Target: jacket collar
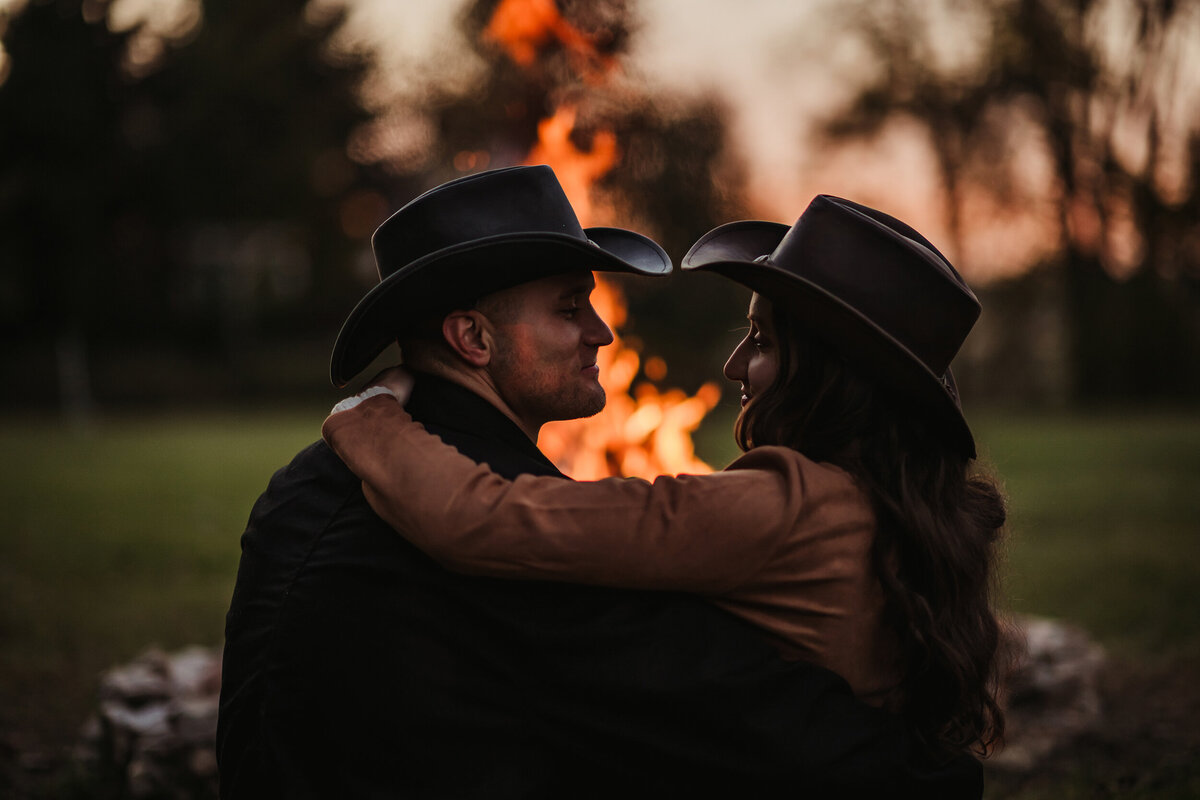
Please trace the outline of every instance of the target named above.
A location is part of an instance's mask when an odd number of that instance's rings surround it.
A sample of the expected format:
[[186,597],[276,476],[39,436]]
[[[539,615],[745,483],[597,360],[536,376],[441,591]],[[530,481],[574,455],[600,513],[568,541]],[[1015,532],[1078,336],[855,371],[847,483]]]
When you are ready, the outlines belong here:
[[413,391],[406,408],[412,417],[469,457],[491,466],[494,471],[511,478],[520,472],[510,474],[514,460],[522,463],[522,471],[565,477],[512,420],[490,403],[474,393],[448,380],[426,373],[414,373],[416,379]]

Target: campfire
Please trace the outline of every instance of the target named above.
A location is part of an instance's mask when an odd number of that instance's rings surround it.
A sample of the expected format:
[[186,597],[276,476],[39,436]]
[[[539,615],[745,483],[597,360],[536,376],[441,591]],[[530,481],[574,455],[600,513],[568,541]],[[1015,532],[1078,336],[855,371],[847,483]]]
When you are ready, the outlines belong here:
[[551,423],[543,427],[538,445],[563,472],[577,479],[593,479],[610,476],[633,476],[651,479],[656,475],[685,473],[700,474],[712,471],[710,466],[695,456],[691,436],[703,418],[720,400],[720,391],[715,383],[705,383],[693,397],[678,389],[661,391],[648,380],[635,381],[641,362],[639,354],[622,342],[618,331],[626,316],[624,300],[619,290],[609,282],[598,279],[593,301],[598,311],[614,330],[615,342],[599,351],[600,380],[608,398],[605,409],[591,418]]
[[542,49],[553,40],[568,53],[576,70],[587,81],[598,81],[615,66],[615,61],[597,48],[592,38],[565,19],[559,11],[555,0],[499,0],[487,27],[483,31],[483,37],[501,46],[512,60],[520,66],[528,68],[534,65]]
[[[651,359],[643,370],[640,354],[621,340],[620,329],[628,317],[624,297],[616,285],[599,277],[592,302],[614,332],[615,342],[599,351],[600,380],[609,399],[604,410],[591,418],[544,425],[538,445],[564,473],[581,480],[623,475],[650,478],[660,474],[707,473],[713,470],[694,454],[692,434],[721,397],[716,383],[707,383],[691,396],[679,389],[660,390],[647,376],[660,380],[667,372],[662,359]],[[554,0],[500,0],[483,34],[523,69],[534,68],[541,53],[553,45],[565,51],[583,83],[594,86],[616,67],[614,59],[600,51],[591,37],[563,18]],[[573,139],[579,107],[573,102],[562,101],[538,126],[538,140],[525,159],[526,164],[547,164],[554,169],[583,226],[606,223],[613,215],[610,209],[594,207],[593,186],[619,163],[620,151],[615,132],[606,129],[592,130],[589,144],[581,149]]]

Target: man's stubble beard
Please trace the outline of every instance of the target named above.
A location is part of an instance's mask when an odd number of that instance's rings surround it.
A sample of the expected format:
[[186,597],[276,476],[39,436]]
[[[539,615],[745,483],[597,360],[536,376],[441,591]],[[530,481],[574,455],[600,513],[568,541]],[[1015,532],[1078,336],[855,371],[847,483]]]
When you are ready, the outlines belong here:
[[589,393],[587,397],[582,399],[576,413],[569,417],[563,417],[560,419],[574,419],[592,417],[604,410],[607,400],[605,389],[597,383],[595,393]]
[[512,408],[529,422],[539,425],[545,422],[592,417],[604,409],[607,400],[605,390],[598,382],[569,381],[567,386],[551,371],[529,369],[529,365],[520,363],[505,351],[494,360],[492,367],[493,377],[502,395]]

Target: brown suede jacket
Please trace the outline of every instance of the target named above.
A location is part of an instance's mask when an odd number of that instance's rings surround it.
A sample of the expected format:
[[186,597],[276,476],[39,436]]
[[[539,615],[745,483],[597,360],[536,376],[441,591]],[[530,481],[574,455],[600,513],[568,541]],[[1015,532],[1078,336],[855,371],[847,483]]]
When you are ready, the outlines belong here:
[[502,578],[540,579],[626,588],[694,592],[761,628],[785,657],[813,662],[839,673],[865,702],[885,705],[898,682],[895,639],[883,622],[884,598],[869,556],[877,524],[867,496],[848,473],[829,464],[814,462],[788,447],[758,447],[715,474],[580,482],[527,475],[510,482],[464,456],[413,421],[392,396],[375,396],[324,421],[323,437],[364,484],[364,492],[373,509],[407,539],[451,571]]

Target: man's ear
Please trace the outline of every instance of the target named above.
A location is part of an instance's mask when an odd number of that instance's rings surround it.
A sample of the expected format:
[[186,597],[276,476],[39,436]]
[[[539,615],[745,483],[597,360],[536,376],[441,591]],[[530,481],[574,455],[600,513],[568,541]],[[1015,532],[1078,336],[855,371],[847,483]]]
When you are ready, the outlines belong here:
[[460,358],[473,367],[486,367],[490,362],[493,352],[494,342],[485,317],[479,311],[473,310],[452,311],[443,319],[442,328],[443,336],[449,346]]

